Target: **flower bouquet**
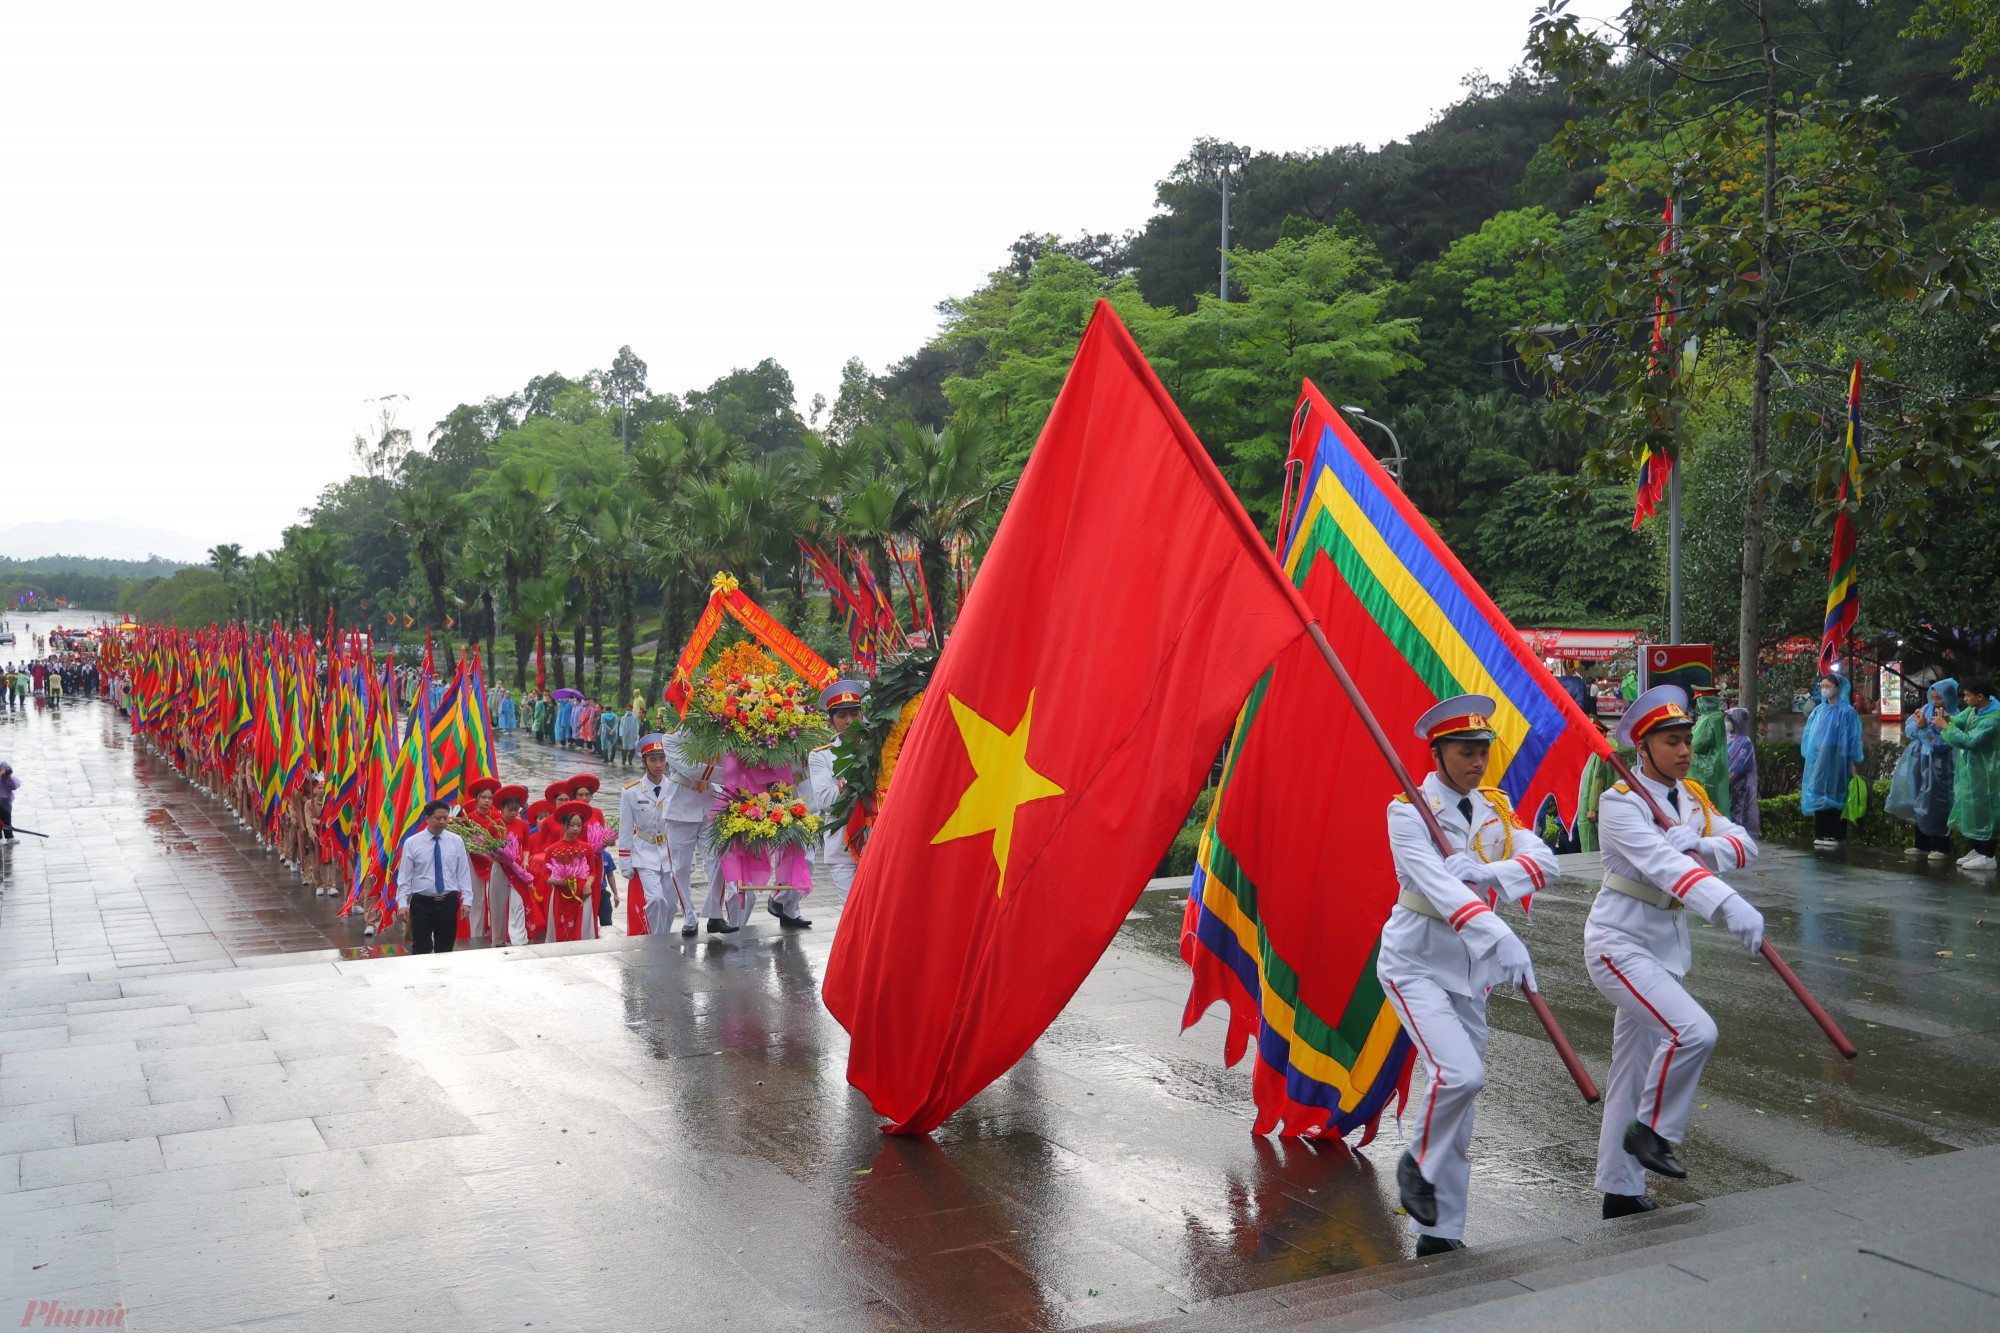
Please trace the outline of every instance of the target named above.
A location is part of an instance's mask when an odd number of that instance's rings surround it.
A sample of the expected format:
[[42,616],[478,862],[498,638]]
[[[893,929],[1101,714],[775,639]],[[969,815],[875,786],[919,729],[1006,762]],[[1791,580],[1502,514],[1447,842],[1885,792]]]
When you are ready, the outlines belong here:
[[556,893],[573,902],[582,902],[590,896],[592,883],[592,866],[590,861],[581,855],[570,859],[550,859],[546,866],[549,881]]
[[727,755],[734,755],[744,767],[803,767],[809,753],[830,738],[830,728],[808,688],[753,642],[745,641],[725,650],[696,687],[683,726],[689,758],[701,763],[718,763]]
[[791,784],[773,781],[757,786],[726,787],[708,823],[708,837],[715,853],[718,877],[740,895],[767,888],[811,888],[812,864],[810,848],[822,822],[793,791]]
[[761,789],[725,788],[709,826],[711,846],[719,859],[734,851],[762,854],[767,858],[791,849],[808,850],[821,822],[794,793],[790,784],[775,782],[765,784]]

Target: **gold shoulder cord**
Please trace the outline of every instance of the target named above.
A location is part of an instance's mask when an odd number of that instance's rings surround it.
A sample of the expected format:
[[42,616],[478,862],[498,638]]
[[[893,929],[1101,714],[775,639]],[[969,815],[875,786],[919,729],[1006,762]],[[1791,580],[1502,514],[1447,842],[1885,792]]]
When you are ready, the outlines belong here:
[[[1499,860],[1512,859],[1512,833],[1515,823],[1514,813],[1502,789],[1495,787],[1483,787],[1478,790],[1497,810],[1503,830],[1503,849]],[[1486,856],[1482,839],[1475,834],[1470,840],[1474,851],[1483,863],[1492,863],[1493,859]]]
[[1703,837],[1713,836],[1713,823],[1715,815],[1719,813],[1702,785],[1693,779],[1682,779],[1696,799],[1704,814]]

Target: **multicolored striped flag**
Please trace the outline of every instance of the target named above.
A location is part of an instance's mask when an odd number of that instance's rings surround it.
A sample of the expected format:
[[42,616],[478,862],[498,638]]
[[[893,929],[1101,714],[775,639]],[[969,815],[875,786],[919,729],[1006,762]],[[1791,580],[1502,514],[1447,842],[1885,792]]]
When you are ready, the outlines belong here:
[[[1652,517],[1665,493],[1672,466],[1670,461],[1647,446],[1641,452],[1632,529],[1637,530],[1647,518]],[[1649,370],[1656,371],[1663,360],[1667,363],[1669,375],[1674,371],[1670,340],[1675,317],[1666,276],[1663,270],[1658,275],[1660,282],[1660,294],[1656,296],[1656,311],[1653,326]],[[1662,217],[1664,231],[1656,251],[1664,258],[1674,247],[1674,202],[1668,199]]]
[[1857,506],[1861,498],[1861,477],[1857,445],[1860,416],[1861,364],[1857,361],[1851,373],[1845,458],[1839,492],[1841,508],[1835,518],[1826,607],[1819,663],[1821,672],[1832,671],[1842,644],[1851,633],[1858,619],[1857,535],[1846,507],[1850,492]]
[[[1255,1133],[1313,1136],[1363,1130],[1365,1143],[1390,1097],[1406,1090],[1413,1050],[1375,976],[1377,940],[1398,892],[1386,829],[1386,807],[1401,787],[1358,716],[1343,700],[1316,648],[1304,639],[1287,649],[1254,688],[1241,712],[1200,849],[1183,928],[1182,953],[1195,975],[1183,1023],[1192,1025],[1219,999],[1230,1005],[1225,1057],[1234,1065],[1255,1035]],[[1478,691],[1498,700],[1489,778],[1515,810],[1531,820],[1550,797],[1565,825],[1574,819],[1583,767],[1603,739],[1424,519],[1308,381],[1295,414],[1291,458],[1306,469],[1295,510],[1281,519],[1283,565],[1411,771],[1430,768],[1428,749],[1409,728],[1438,699]]]

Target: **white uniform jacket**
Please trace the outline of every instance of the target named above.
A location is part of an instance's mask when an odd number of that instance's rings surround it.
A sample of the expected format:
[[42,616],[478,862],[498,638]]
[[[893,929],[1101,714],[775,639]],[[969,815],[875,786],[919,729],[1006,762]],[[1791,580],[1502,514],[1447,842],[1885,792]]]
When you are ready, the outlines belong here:
[[[823,818],[836,801],[844,785],[835,773],[835,762],[839,755],[840,740],[834,741],[809,753],[807,790],[804,794],[810,810]],[[852,864],[853,858],[847,847],[843,830],[827,830],[822,839],[823,854],[830,864],[840,862]]]
[[[1384,976],[1425,974],[1448,992],[1482,998],[1500,978],[1490,956],[1510,930],[1491,910],[1495,900],[1513,902],[1539,889],[1560,873],[1555,855],[1537,835],[1519,825],[1485,788],[1461,797],[1432,772],[1420,784],[1421,797],[1429,803],[1453,848],[1480,863],[1483,882],[1471,887],[1446,868],[1419,812],[1401,796],[1389,802],[1388,832],[1400,888],[1424,897],[1443,919],[1435,919],[1398,903],[1382,931],[1378,967]],[[1469,800],[1473,810],[1470,825],[1459,808],[1460,800]]]
[[[1599,892],[1585,927],[1586,954],[1617,957],[1623,949],[1635,947],[1649,954],[1676,977],[1685,975],[1692,962],[1686,918],[1690,910],[1715,921],[1722,906],[1736,891],[1716,873],[1739,870],[1755,862],[1759,846],[1742,826],[1720,814],[1697,783],[1678,782],[1678,822],[1694,829],[1701,837],[1692,852],[1675,852],[1643,799],[1621,782],[1604,792],[1600,802],[1599,833],[1603,871],[1653,888],[1684,907],[1662,908],[1608,888]],[[1639,772],[1636,776],[1671,819],[1677,813],[1667,785]]]
[[648,778],[643,777],[625,785],[620,796],[618,850],[622,872],[628,873],[632,870],[666,871],[670,869],[668,843],[670,810],[685,790],[664,777],[657,786]]
[[665,818],[677,822],[699,822],[706,819],[715,805],[715,794],[712,789],[716,766],[692,761],[686,753],[686,738],[683,732],[674,732],[665,737],[664,746],[672,798],[667,805]]

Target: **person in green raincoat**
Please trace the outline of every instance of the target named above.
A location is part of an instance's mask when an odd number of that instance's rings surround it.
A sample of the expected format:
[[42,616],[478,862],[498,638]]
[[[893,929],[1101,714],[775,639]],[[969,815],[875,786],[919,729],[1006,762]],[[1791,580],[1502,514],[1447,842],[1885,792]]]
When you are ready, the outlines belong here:
[[1695,721],[1692,733],[1693,760],[1687,777],[1696,782],[1706,791],[1719,813],[1731,818],[1727,724],[1718,697],[1709,693],[1701,693],[1694,699]]
[[1947,721],[1942,740],[1956,752],[1955,788],[1950,825],[1974,844],[1971,852],[1957,863],[1966,870],[1995,870],[1995,801],[2000,798],[2000,702],[1994,699],[1991,681],[1983,677],[1971,677],[1960,683],[1960,695],[1966,706]]

